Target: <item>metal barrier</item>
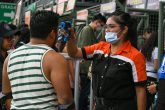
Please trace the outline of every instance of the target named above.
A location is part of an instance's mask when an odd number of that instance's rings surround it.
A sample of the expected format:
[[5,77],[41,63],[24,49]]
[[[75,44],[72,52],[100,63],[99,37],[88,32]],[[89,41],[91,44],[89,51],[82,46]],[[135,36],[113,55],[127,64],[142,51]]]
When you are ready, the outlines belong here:
[[161,1],[160,0],[159,6],[160,10],[159,8],[159,21],[158,36],[158,51],[159,55],[158,53],[158,58],[159,68],[160,66],[162,61],[164,50],[164,42],[165,28],[164,30],[165,25],[164,21],[165,19],[165,13],[164,15],[165,11],[165,2]]
[[91,77],[91,81],[90,92],[90,105],[89,110],[93,110],[93,94],[92,83],[92,79]]
[[60,53],[66,58],[64,59],[70,60],[74,60],[75,62],[75,80],[74,85],[75,83],[74,88],[74,96],[75,106],[76,110],[79,110],[79,76],[80,64],[80,60],[82,59],[74,59],[70,57],[69,57],[67,53]]
[[[64,59],[70,60],[74,60],[75,62],[75,80],[74,85],[75,83],[74,88],[74,96],[75,106],[76,110],[79,110],[79,96],[80,92],[79,87],[79,78],[80,64],[80,60],[82,59],[76,59],[69,57],[67,53],[59,53],[61,54],[66,58]],[[92,83],[92,79],[91,77],[91,81],[90,94],[90,105],[89,109],[92,110],[93,108],[93,96]]]
[[144,29],[150,26],[151,28],[152,26],[153,31],[157,31],[158,29],[158,20],[159,18],[158,13],[159,15],[158,10],[141,9],[139,9],[127,7],[126,10],[127,12],[131,14],[132,18],[135,19],[136,23],[137,21],[137,34],[138,38],[137,40],[138,44],[138,48],[141,49],[144,43],[143,37],[142,37],[144,33]]

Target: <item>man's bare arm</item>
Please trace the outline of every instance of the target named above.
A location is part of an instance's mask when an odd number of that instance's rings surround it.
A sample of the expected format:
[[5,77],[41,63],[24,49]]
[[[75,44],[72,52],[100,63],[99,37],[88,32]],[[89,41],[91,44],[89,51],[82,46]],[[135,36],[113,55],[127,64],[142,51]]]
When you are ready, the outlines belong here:
[[67,63],[63,56],[59,54],[54,52],[55,51],[51,51],[47,53],[44,59],[45,64],[44,62],[43,66],[47,69],[45,70],[48,74],[49,71],[49,75],[48,78],[51,82],[57,94],[58,100],[59,103],[62,104],[71,104],[73,101],[73,99],[71,91],[69,79],[69,75],[67,69]]

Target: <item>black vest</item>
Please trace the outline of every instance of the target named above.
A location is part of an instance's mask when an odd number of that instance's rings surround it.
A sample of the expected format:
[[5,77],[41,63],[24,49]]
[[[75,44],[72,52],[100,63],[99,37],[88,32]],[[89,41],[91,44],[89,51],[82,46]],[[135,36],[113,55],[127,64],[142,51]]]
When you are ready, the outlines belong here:
[[97,97],[101,97],[110,100],[122,100],[133,99],[135,96],[135,90],[132,73],[132,67],[130,63],[122,60],[120,59],[109,57],[104,57],[104,55],[102,54],[95,54],[93,58],[92,70],[93,76],[92,74],[93,86],[94,95]]

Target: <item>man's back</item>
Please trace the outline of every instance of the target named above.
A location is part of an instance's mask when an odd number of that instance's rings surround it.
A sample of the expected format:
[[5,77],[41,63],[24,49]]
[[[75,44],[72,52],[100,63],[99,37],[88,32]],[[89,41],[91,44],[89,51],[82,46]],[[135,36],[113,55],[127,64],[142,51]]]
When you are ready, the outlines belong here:
[[10,55],[8,63],[8,75],[11,85],[12,92],[13,98],[11,105],[11,109],[53,109],[57,108],[58,104],[56,94],[52,85],[50,81],[46,78],[42,65],[44,56],[48,51],[52,49],[46,45],[31,45],[27,44],[17,49]]

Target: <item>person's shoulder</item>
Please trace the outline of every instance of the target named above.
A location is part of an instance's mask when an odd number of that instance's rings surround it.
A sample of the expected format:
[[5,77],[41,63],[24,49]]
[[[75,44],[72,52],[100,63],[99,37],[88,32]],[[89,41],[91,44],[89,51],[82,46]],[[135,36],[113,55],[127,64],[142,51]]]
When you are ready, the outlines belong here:
[[86,26],[81,30],[86,31],[92,30],[91,26],[88,25]]
[[156,49],[158,49],[157,45],[155,48]]
[[158,52],[158,47],[155,47],[154,50],[154,52]]
[[[64,56],[57,52],[53,50],[49,50],[51,51],[48,51],[46,55],[49,56],[52,58],[64,58]],[[51,57],[51,56],[52,56],[53,57]]]
[[133,46],[131,46],[131,53],[133,54],[137,54],[141,53],[138,49]]
[[86,29],[91,28],[90,25],[87,25],[83,28]]
[[109,43],[105,41],[101,41],[98,43],[97,44],[104,47],[105,46],[110,46],[110,43]]
[[109,45],[111,44],[105,41],[100,41],[99,43],[102,44]]
[[53,63],[58,63],[66,61],[65,60],[64,56],[53,50],[48,51],[45,55],[45,61],[48,62],[52,64]]
[[95,47],[95,49],[109,49],[110,45],[110,43],[103,41],[99,41],[101,42],[96,43],[90,46]]
[[96,43],[90,46],[90,47],[95,49],[96,50],[109,50],[110,46],[110,43],[103,41],[98,42],[100,43]]
[[140,57],[144,58],[144,56],[139,50],[132,46],[131,47],[131,54],[132,58],[136,58]]
[[15,49],[11,49],[6,52],[8,52],[8,56],[10,56],[10,57],[17,54],[20,54],[19,51],[24,49],[24,45],[21,46]]

